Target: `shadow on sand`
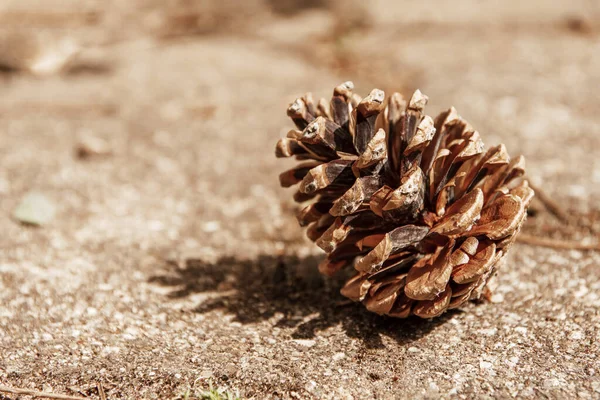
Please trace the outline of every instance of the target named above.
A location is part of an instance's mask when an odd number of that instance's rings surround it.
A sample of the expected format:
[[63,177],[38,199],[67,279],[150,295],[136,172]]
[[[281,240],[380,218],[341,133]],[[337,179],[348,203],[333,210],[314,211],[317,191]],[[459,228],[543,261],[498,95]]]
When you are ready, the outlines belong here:
[[237,321],[244,324],[261,322],[270,319],[278,313],[282,316],[275,325],[284,328],[292,328],[292,337],[298,339],[309,339],[327,328],[340,325],[348,336],[362,340],[366,348],[384,348],[382,336],[389,336],[403,346],[418,339],[450,319],[460,311],[448,312],[441,317],[430,321],[417,318],[399,319],[384,317],[368,312],[362,305],[349,302],[338,292],[345,278],[324,278],[317,271],[318,257],[299,258],[295,256],[276,257],[263,255],[253,260],[239,260],[228,257],[211,264],[195,260],[186,260],[182,265],[167,263],[165,272],[148,279],[152,283],[172,288],[168,298],[183,298],[195,293],[214,293],[215,296],[197,305],[195,312],[204,313],[219,310],[235,315]]

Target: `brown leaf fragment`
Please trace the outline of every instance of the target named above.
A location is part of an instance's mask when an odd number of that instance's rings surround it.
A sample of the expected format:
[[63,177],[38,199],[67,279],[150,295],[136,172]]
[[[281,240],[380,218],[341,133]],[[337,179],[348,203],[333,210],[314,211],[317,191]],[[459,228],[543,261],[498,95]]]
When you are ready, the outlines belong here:
[[422,265],[420,263],[413,266],[408,273],[405,291],[407,296],[416,300],[431,300],[443,292],[449,282],[453,266],[451,263],[451,253],[454,243],[451,242],[443,248],[436,257],[431,259],[426,263]]
[[477,280],[482,276],[488,272],[495,260],[496,248],[495,243],[488,241],[480,242],[476,254],[466,263],[455,267],[452,273],[452,278],[456,283],[461,284],[471,282]]
[[342,295],[354,301],[363,301],[368,292],[370,287],[372,283],[367,279],[369,275],[365,274],[358,273],[354,277],[347,281],[340,291]]
[[279,176],[280,185],[283,187],[289,187],[294,185],[302,181],[309,171],[321,164],[320,163],[310,162],[300,164],[296,167],[282,173]]
[[390,255],[414,245],[418,244],[429,232],[429,228],[425,226],[407,225],[395,229],[385,235],[384,239],[371,251],[364,257],[358,260],[355,265],[356,270],[372,274],[380,270],[384,263],[390,256]]
[[433,318],[439,316],[447,310],[450,303],[452,292],[449,284],[441,293],[432,299],[422,301],[418,301],[415,305],[413,309],[413,313],[418,316],[422,318]]
[[483,194],[481,190],[477,188],[472,191],[450,206],[442,219],[432,228],[432,232],[450,236],[455,236],[460,235],[470,230],[472,226],[476,223],[478,219],[483,206]]
[[335,216],[343,216],[351,214],[357,211],[364,203],[368,202],[372,195],[380,186],[380,178],[376,176],[368,176],[366,177],[358,178],[355,182],[353,186],[334,202],[332,207],[329,212]]
[[299,190],[304,193],[312,193],[327,187],[337,180],[351,183],[354,178],[351,168],[352,162],[347,160],[333,160],[328,163],[317,166],[309,170],[305,175],[300,185]]
[[493,240],[497,240],[502,239],[511,234],[515,231],[523,220],[525,214],[525,210],[523,202],[521,198],[512,194],[503,195],[494,200],[491,204],[482,210],[481,214],[481,218],[475,227],[469,233],[470,236],[484,235]]
[[384,92],[378,89],[374,89],[368,96],[363,99],[353,111],[349,125],[349,130],[353,138],[354,147],[358,153],[362,155],[368,147],[369,143],[375,134],[375,124],[378,114],[383,108],[383,102],[385,97]]

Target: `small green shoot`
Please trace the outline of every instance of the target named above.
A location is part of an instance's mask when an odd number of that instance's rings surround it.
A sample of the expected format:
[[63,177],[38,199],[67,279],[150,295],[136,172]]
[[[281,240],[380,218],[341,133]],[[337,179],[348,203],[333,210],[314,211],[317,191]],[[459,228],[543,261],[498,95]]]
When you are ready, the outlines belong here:
[[208,390],[193,390],[189,388],[182,394],[172,400],[242,400],[238,393],[234,393],[223,388],[214,388],[212,382],[208,384],[209,386]]

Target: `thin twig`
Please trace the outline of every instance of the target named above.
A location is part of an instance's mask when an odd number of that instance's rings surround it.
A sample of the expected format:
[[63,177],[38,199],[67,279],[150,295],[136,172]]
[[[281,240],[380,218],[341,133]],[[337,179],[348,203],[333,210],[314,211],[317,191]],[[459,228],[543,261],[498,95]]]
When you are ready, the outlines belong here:
[[570,220],[568,213],[555,201],[549,196],[539,187],[529,182],[529,186],[533,189],[535,193],[535,197],[543,204],[546,209],[560,221],[567,224]]
[[100,399],[101,400],[107,400],[103,387],[102,383],[99,382],[97,386],[98,392]]
[[522,233],[517,237],[517,241],[521,243],[537,246],[547,247],[556,249],[575,250],[583,250],[600,251],[600,243],[590,244],[586,244],[574,241],[570,241],[540,237]]
[[64,400],[88,400],[87,398],[57,394],[50,393],[46,392],[41,392],[33,390],[17,388],[13,388],[1,385],[0,386],[0,392],[10,393],[14,394],[31,396],[37,398],[61,399]]

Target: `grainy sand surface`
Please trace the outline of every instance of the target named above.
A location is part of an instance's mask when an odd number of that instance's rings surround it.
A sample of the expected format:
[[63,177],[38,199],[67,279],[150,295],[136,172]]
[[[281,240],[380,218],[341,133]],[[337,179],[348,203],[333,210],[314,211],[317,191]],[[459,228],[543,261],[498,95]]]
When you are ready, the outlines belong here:
[[[600,398],[600,253],[515,245],[498,277],[497,303],[475,304],[432,321],[387,319],[370,314],[359,305],[345,304],[338,292],[341,281],[321,278],[315,268],[322,255],[296,224],[291,190],[279,189],[277,175],[292,163],[273,158],[274,143],[292,126],[284,114],[288,104],[306,91],[327,97],[338,83],[351,79],[363,95],[373,87],[409,94],[418,87],[431,98],[427,111],[431,116],[452,105],[481,132],[487,146],[505,143],[510,153],[526,155],[529,177],[574,216],[571,226],[562,227],[537,203],[524,231],[534,235],[576,240],[597,240],[600,232],[600,5],[593,1],[572,1],[438,2],[374,2],[367,8],[350,2],[299,10],[292,3],[205,1],[208,10],[195,17],[175,2],[42,1],[0,2],[1,49],[6,53],[22,46],[17,33],[25,17],[48,43],[70,37],[82,45],[82,54],[63,73],[40,77],[17,71],[4,71],[0,80],[0,384],[98,398],[97,385],[101,382],[109,399],[170,399],[191,387],[206,388],[210,382],[254,399],[555,398]],[[53,221],[40,228],[21,225],[10,216],[25,194],[33,191],[45,195],[58,209]],[[79,159],[76,148],[91,138],[105,140],[111,154]]]

